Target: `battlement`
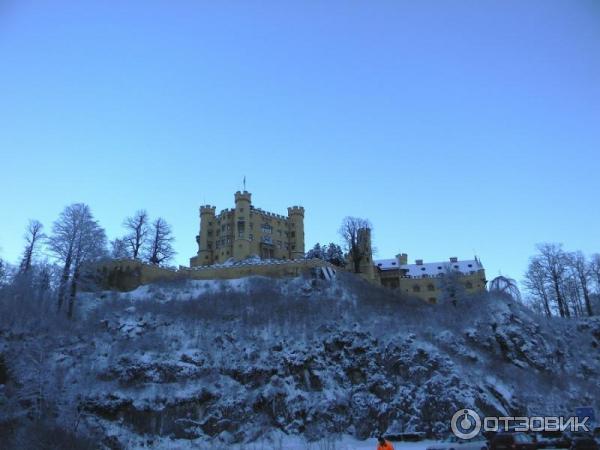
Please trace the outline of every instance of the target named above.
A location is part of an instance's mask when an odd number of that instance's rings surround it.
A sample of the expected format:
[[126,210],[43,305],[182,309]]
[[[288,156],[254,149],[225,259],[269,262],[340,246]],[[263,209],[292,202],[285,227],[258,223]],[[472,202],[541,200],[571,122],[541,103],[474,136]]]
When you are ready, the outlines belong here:
[[98,282],[103,288],[124,291],[130,291],[142,285],[158,282],[165,282],[181,280],[215,280],[234,279],[252,276],[261,276],[277,278],[284,277],[294,277],[318,273],[323,269],[328,269],[326,273],[335,274],[335,267],[329,263],[319,259],[285,260],[261,260],[251,259],[232,263],[201,266],[189,268],[181,266],[177,269],[160,267],[134,260],[122,259],[124,260],[109,260],[94,264],[89,267],[95,275]]
[[296,215],[304,217],[305,210],[304,209],[302,206],[290,206],[292,207],[288,207],[288,216]]
[[206,214],[215,215],[216,208],[215,206],[207,205],[204,205],[200,206],[200,214]]
[[237,191],[235,194],[235,202],[246,200],[245,201],[251,202],[251,193],[247,191]]

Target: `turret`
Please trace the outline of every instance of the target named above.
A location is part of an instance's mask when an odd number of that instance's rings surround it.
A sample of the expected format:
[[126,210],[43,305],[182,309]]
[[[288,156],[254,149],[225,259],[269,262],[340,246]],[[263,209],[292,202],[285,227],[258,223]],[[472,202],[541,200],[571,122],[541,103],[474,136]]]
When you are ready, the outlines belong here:
[[400,253],[396,255],[396,258],[398,262],[400,265],[404,265],[408,264],[408,255],[405,253]]
[[249,235],[250,233],[249,216],[251,204],[251,194],[247,191],[237,191],[235,194],[234,229],[234,236],[233,257],[238,260],[242,260],[250,256],[250,242]]
[[[374,280],[375,274],[372,257],[371,229],[366,227],[357,229],[357,245],[360,250],[360,254],[363,255],[358,266],[358,272],[365,278],[369,280]],[[348,256],[350,264],[354,264],[352,253],[351,251]]]
[[300,259],[304,258],[305,243],[304,238],[304,208],[300,206],[293,206],[288,208],[289,237],[290,249],[290,259]]
[[200,228],[199,235],[196,236],[196,241],[198,245],[198,252],[197,257],[191,259],[190,265],[194,266],[203,265],[208,265],[213,263],[213,252],[215,245],[214,239],[215,237],[214,233],[216,217],[215,216],[216,207],[209,205],[202,205],[199,210],[200,222]]

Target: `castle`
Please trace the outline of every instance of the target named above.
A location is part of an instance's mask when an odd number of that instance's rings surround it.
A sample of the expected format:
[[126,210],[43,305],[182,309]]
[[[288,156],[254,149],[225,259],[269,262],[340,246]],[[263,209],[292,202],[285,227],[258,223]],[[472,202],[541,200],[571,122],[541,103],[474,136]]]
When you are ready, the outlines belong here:
[[[103,285],[107,288],[130,290],[140,285],[162,280],[193,279],[201,280],[238,278],[253,275],[276,277],[295,276],[310,274],[329,279],[335,275],[336,268],[330,263],[320,259],[305,259],[304,208],[300,206],[289,207],[287,216],[265,211],[252,205],[250,192],[244,190],[235,193],[235,208],[222,210],[217,216],[215,206],[205,205],[200,207],[200,229],[196,239],[198,246],[197,254],[190,259],[190,267],[171,269],[152,265],[136,260],[113,260],[97,266],[96,270]],[[372,260],[371,232],[370,228],[359,228],[358,233],[358,245],[363,252],[359,262],[355,265],[351,254],[347,255],[347,264],[342,270],[354,272],[371,282],[398,291],[404,295],[419,298],[430,303],[436,303],[445,296],[454,296],[459,289],[472,294],[485,290],[486,284],[485,271],[479,259],[463,260],[453,257],[445,262],[425,263],[421,260],[416,260],[415,264],[408,264],[408,257],[405,253],[399,254],[393,259]]]
[[[200,207],[200,231],[196,239],[198,246],[198,254],[190,259],[191,268],[225,265],[249,260],[254,256],[266,261],[299,260],[304,259],[304,208],[297,206],[289,207],[287,216],[268,212],[253,206],[251,202],[251,193],[244,191],[235,192],[235,208],[223,210],[216,216],[214,206],[206,205]],[[466,293],[474,293],[484,290],[486,285],[485,273],[482,263],[477,259],[460,261],[453,256],[446,262],[425,263],[421,260],[416,260],[415,264],[408,264],[408,256],[403,253],[392,259],[372,260],[371,233],[368,228],[358,229],[358,238],[365,254],[358,267],[354,268],[349,254],[347,270],[352,271],[357,269],[360,275],[370,281],[431,303],[436,303],[444,290],[444,282],[448,280],[448,276],[454,276]]]
[[200,207],[200,230],[196,238],[198,249],[197,255],[190,259],[190,267],[206,266],[225,263],[229,261],[240,261],[257,256],[264,260],[294,260],[304,258],[304,208],[300,206],[289,207],[287,216],[272,213],[253,206],[251,200],[251,193],[244,191],[235,192],[235,207],[231,209],[224,209],[216,216],[216,206],[206,205]]

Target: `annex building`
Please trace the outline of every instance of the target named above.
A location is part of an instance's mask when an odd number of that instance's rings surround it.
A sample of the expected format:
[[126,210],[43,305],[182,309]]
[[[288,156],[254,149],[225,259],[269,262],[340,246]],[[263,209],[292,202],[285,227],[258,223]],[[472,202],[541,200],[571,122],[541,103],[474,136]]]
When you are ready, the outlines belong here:
[[425,262],[418,258],[414,264],[408,264],[408,254],[397,254],[395,258],[375,260],[373,264],[375,277],[381,285],[394,289],[399,289],[403,294],[419,298],[430,303],[437,303],[444,292],[445,287],[449,284],[449,277],[454,278],[453,282],[459,284],[465,293],[472,294],[484,291],[487,283],[484,266],[477,257],[471,260],[460,260],[455,257],[450,257],[448,261],[436,262]]

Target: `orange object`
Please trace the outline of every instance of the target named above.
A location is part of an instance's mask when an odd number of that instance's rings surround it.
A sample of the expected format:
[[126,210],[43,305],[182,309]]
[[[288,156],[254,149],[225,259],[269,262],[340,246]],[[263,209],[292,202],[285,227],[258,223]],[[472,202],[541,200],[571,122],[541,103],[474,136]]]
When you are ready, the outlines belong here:
[[384,444],[383,445],[379,444],[378,443],[377,450],[394,450],[392,443],[386,440]]

